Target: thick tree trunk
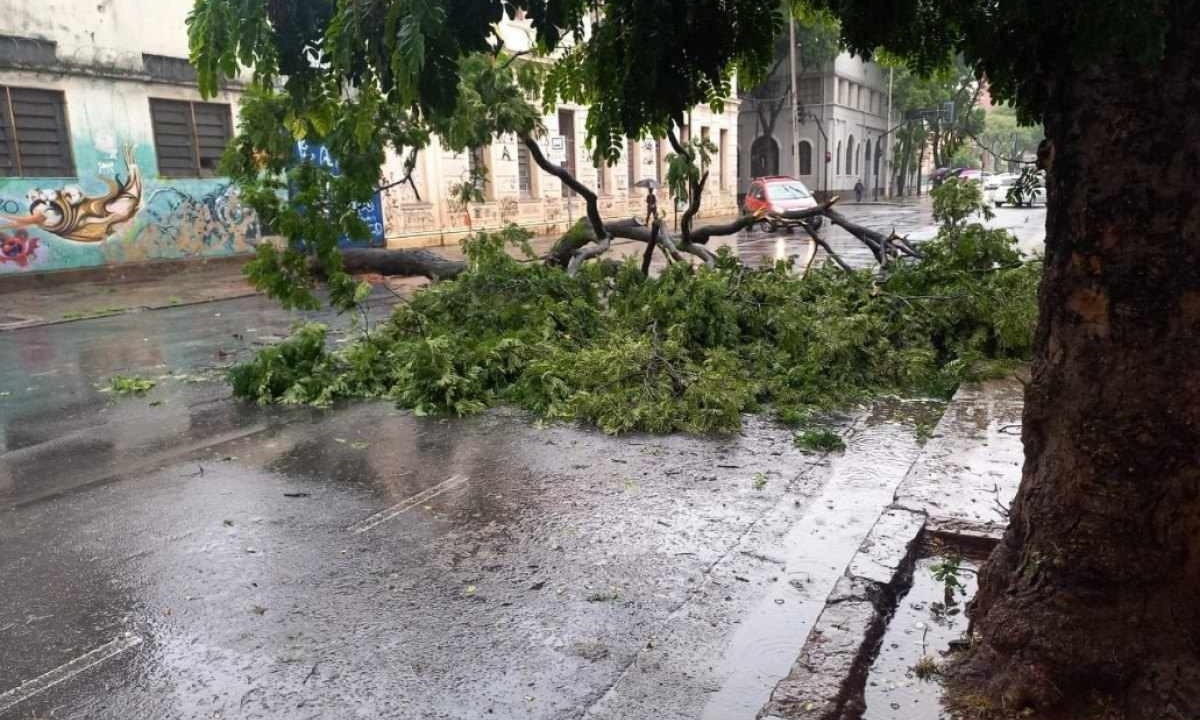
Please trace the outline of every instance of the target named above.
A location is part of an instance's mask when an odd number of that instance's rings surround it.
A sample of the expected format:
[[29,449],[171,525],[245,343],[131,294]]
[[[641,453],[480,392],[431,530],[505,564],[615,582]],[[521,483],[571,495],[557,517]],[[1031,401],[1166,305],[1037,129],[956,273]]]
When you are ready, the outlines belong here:
[[466,264],[461,261],[450,260],[428,250],[420,249],[409,249],[403,250],[346,248],[341,251],[343,266],[346,271],[352,273],[371,273],[389,276],[423,276],[433,280],[452,279],[466,269]]
[[1051,143],[1046,258],[1032,382],[1027,393],[1024,423],[1025,468],[1006,536],[985,567],[972,613],[976,642],[957,674],[966,691],[980,688],[1005,718],[1028,706],[1041,718],[1200,718],[1200,82],[1200,11],[1196,3],[1176,3],[1169,38],[1160,66],[1139,73],[1136,59],[1118,57],[1072,75],[1067,67],[1052,89],[1046,128]]

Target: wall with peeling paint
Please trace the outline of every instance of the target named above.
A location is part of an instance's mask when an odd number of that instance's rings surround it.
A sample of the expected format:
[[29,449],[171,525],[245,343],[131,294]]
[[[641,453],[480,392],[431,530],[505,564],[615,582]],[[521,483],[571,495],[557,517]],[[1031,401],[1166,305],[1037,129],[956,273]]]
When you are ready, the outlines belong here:
[[[260,234],[255,214],[240,202],[235,188],[224,178],[161,177],[158,169],[149,99],[201,101],[192,72],[187,65],[186,15],[191,6],[190,0],[163,0],[159,2],[48,0],[0,14],[0,86],[62,91],[74,173],[67,177],[0,177],[0,275],[82,268],[118,263],[250,253]],[[141,177],[136,213],[112,226],[103,237],[87,243],[55,232],[44,222],[30,222],[31,207],[39,197],[104,197],[110,181],[125,182],[133,172]],[[229,104],[234,127],[237,121],[237,92],[231,88],[208,101]]]

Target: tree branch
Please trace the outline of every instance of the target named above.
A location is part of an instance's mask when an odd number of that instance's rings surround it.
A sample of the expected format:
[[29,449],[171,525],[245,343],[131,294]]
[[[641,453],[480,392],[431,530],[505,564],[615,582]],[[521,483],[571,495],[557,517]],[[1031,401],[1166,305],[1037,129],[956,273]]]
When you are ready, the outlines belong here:
[[605,226],[598,209],[598,198],[593,191],[578,180],[566,169],[551,162],[546,158],[537,142],[528,136],[522,136],[521,139],[535,162],[540,168],[556,177],[583,198],[586,204],[588,218],[599,241],[603,241],[606,236]]
[[824,239],[820,238],[818,234],[810,227],[806,224],[802,224],[802,226],[816,244],[826,251],[829,256],[846,272],[852,272],[852,268],[844,261],[840,257]]

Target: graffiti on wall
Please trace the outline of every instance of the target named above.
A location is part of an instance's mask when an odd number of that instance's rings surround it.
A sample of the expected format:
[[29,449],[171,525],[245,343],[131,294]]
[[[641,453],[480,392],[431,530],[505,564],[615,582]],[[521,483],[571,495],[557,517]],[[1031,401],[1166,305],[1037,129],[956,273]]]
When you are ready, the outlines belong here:
[[222,179],[145,178],[130,147],[124,153],[124,172],[114,171],[120,162],[106,164],[99,170],[112,172],[91,177],[91,192],[79,183],[52,184],[31,179],[9,179],[0,189],[0,273],[66,269],[120,262],[222,255],[251,251],[260,234],[255,213],[241,203],[236,187]]
[[77,185],[72,184],[49,190],[36,187],[27,192],[28,213],[20,216],[0,215],[0,222],[11,228],[37,227],[64,239],[80,242],[101,242],[113,233],[113,227],[132,218],[141,204],[142,184],[140,172],[130,149],[126,149],[127,178],[101,178],[108,188],[102,195],[89,196]]

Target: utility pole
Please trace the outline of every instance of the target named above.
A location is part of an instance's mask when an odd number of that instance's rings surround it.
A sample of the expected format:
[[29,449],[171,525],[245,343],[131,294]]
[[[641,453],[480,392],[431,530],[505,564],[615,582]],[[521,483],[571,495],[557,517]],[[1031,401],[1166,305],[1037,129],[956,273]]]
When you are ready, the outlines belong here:
[[799,177],[799,166],[798,105],[795,28],[793,15],[789,12],[789,58],[790,80],[791,108],[792,170],[793,176]]
[[[891,149],[894,143],[894,139],[889,139],[885,147],[884,158],[885,178],[885,198],[891,198],[892,158],[892,154]],[[889,85],[888,100],[887,127],[892,129],[893,90],[894,72],[894,68],[889,68]]]

